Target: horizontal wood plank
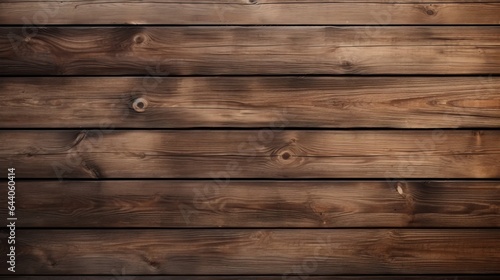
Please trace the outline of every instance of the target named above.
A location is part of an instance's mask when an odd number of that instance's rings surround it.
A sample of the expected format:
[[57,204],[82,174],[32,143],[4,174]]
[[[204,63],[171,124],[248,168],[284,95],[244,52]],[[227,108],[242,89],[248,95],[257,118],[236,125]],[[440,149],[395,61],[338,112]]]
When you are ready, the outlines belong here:
[[[170,181],[18,181],[16,191],[16,205],[17,227],[54,227],[58,228],[77,227],[105,228],[109,227],[172,228],[188,227],[271,228],[281,227],[292,228],[381,227],[500,227],[500,182],[484,181],[274,181]],[[7,188],[3,188],[0,200],[1,205],[7,205]],[[7,217],[7,207],[0,208],[0,217]]]
[[71,27],[47,27],[27,32],[25,27],[0,27],[0,63],[4,65],[0,70],[0,75],[150,75],[154,76],[177,75],[210,75],[281,74],[476,74],[500,74],[500,27],[311,27],[108,27],[85,28]]
[[[120,78],[86,77],[46,78],[0,78],[0,97],[7,110],[0,110],[0,128],[100,128],[106,123],[117,128],[179,128],[202,127],[265,127],[280,121],[284,127],[317,127],[336,128],[369,127],[415,128],[500,127],[500,77],[491,76],[487,77],[234,77],[184,78],[166,77]],[[134,110],[134,102],[140,98],[145,99],[148,104],[144,110]]]
[[[440,230],[418,229],[406,230],[372,229],[362,230],[344,229],[286,230],[214,229],[132,230],[26,230],[18,229],[16,238],[18,263],[15,270],[20,274],[99,274],[112,275],[123,268],[130,274],[204,275],[208,274],[225,275],[255,274],[259,275],[302,274],[306,275],[387,274],[471,274],[500,273],[499,261],[500,230],[478,230],[470,229]],[[2,252],[5,252],[7,233],[3,230],[0,234]],[[6,254],[1,254],[0,261],[5,263]]]
[[476,131],[461,130],[405,131],[329,131],[283,130],[276,125],[266,129],[241,131],[235,130],[141,131],[113,130],[111,126],[93,130],[69,131],[0,131],[0,168],[15,167],[20,178],[224,178],[500,178],[500,130]]
[[302,24],[335,25],[365,24],[372,25],[411,24],[417,25],[458,24],[500,24],[500,3],[496,1],[435,0],[389,1],[385,0],[323,1],[275,1],[257,0],[211,1],[164,1],[160,0],[130,1],[84,0],[66,1],[8,1],[0,2],[0,24],[31,24],[41,26],[52,24],[209,24],[232,24],[236,25],[273,24],[298,25]]

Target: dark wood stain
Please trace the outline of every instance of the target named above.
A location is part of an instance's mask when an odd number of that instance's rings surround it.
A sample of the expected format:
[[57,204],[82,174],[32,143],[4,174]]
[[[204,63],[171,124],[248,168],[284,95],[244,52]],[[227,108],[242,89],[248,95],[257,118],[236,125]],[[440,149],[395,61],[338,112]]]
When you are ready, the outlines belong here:
[[[0,171],[16,167],[16,274],[6,270],[8,229],[0,230],[0,279],[139,280],[181,279],[262,280],[361,280],[445,280],[498,279],[500,258],[500,4],[497,0],[189,0],[2,0],[0,10]],[[0,188],[0,218],[7,218],[7,187]]]
[[[315,262],[313,274],[358,274],[403,273],[423,274],[442,273],[499,273],[497,264],[500,260],[497,248],[500,238],[500,230],[448,229],[435,230],[425,229],[295,229],[206,229],[120,230],[20,230],[18,231],[19,249],[19,258],[24,260],[18,267],[19,273],[36,274],[70,274],[76,269],[87,268],[80,274],[108,274],[111,268],[126,267],[129,274],[169,274],[173,275],[238,274],[270,275],[283,274],[292,274],[295,267],[301,268],[304,262]],[[1,233],[1,240],[5,245],[5,234]],[[6,256],[1,255],[0,260],[4,261]]]
[[[75,78],[0,78],[0,91],[4,105],[15,110],[0,110],[0,128],[26,127],[33,128],[70,128],[74,127],[101,128],[103,119],[117,128],[181,128],[204,127],[267,127],[274,123],[283,123],[285,127],[360,128],[373,127],[420,128],[497,127],[500,122],[500,79],[494,76],[486,77],[284,77],[245,77],[185,78],[163,77],[128,78],[79,77]],[[146,108],[133,108],[137,100],[148,103]]]
[[[17,172],[20,176],[38,178],[209,178],[223,174],[230,178],[447,178],[499,178],[500,131],[488,131],[339,131],[249,130],[245,131],[231,130],[143,131],[126,131],[93,129],[78,131],[0,131],[0,166],[6,169],[9,162],[22,167]],[[192,167],[196,161],[197,167]]]
[[375,35],[364,27],[138,27],[43,27],[31,38],[22,27],[0,27],[0,60],[4,66],[0,71],[1,75],[151,75],[151,69],[160,70],[153,75],[193,75],[332,74],[500,74],[499,31],[497,27],[383,27],[377,27]]
[[[392,185],[386,181],[241,181],[216,182],[208,180],[200,181],[175,181],[33,181],[20,183],[17,192],[18,201],[17,210],[19,219],[18,227],[57,227],[108,227],[195,228],[202,227],[209,228],[224,227],[267,228],[280,227],[297,228],[382,227],[490,227],[495,228],[500,226],[500,183],[493,181],[428,181],[395,181]],[[6,192],[0,202],[5,202]],[[4,209],[0,209],[0,213],[6,214]]]

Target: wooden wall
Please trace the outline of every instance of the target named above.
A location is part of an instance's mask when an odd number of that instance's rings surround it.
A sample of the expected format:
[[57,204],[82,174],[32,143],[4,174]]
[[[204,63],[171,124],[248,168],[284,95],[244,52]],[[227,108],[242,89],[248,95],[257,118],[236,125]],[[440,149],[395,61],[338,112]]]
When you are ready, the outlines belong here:
[[4,0],[0,2],[0,115],[1,219],[7,218],[7,168],[16,168],[16,274],[7,271],[8,232],[4,226],[0,236],[2,278],[92,280],[117,279],[138,280],[277,279],[345,280],[364,279],[440,280],[499,279],[500,268],[500,1],[492,0],[220,0],[179,1],[175,0]]

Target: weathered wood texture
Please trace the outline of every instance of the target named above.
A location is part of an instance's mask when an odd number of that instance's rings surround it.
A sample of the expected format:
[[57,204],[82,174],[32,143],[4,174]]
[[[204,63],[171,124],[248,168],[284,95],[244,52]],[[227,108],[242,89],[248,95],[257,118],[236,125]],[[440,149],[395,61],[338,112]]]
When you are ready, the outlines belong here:
[[[55,227],[59,228],[74,227],[142,227],[166,228],[189,227],[237,227],[250,228],[267,227],[308,228],[323,227],[327,228],[344,227],[500,227],[500,182],[477,181],[396,181],[392,182],[382,181],[219,181],[38,181],[18,182],[16,193],[17,200],[16,209],[18,219],[17,227]],[[7,188],[0,197],[0,203],[7,206]],[[7,216],[7,207],[0,208],[0,217]]]
[[0,27],[0,75],[180,75],[314,74],[500,74],[500,27],[285,27],[190,27],[57,27],[37,28],[28,33],[25,27]]
[[[472,229],[436,230],[422,229],[402,230],[368,229],[363,230],[343,229],[328,230],[324,229],[307,230],[303,229],[289,230],[217,229],[129,230],[26,230],[18,229],[17,234],[17,256],[20,261],[16,269],[19,274],[111,274],[125,267],[128,274],[187,274],[196,275],[213,274],[222,275],[233,274],[290,275],[294,273],[327,275],[334,274],[440,274],[500,273],[499,261],[500,230]],[[6,233],[1,232],[1,250],[6,249]],[[5,262],[6,254],[1,254],[0,261]]]
[[350,25],[357,24],[380,25],[403,24],[423,25],[456,24],[500,24],[500,5],[499,1],[463,1],[438,0],[392,1],[383,0],[353,1],[277,1],[255,0],[215,1],[127,1],[111,1],[104,0],[88,1],[84,0],[74,1],[7,1],[0,2],[0,24],[30,24],[42,26],[50,24],[208,24],[213,25],[224,24],[247,25],[273,24],[294,25],[310,24],[327,25]]
[[[500,165],[500,128],[500,119],[500,65],[500,1],[496,0],[143,0],[0,0],[0,96],[4,109],[0,111],[0,170],[16,167],[16,269],[19,279],[121,280],[242,279],[356,280],[360,279],[437,280],[497,279],[500,274],[500,180]],[[0,262],[6,264],[8,230],[0,231]],[[7,188],[0,188],[0,218],[7,216]],[[1,279],[13,279],[9,272],[3,269]],[[470,130],[429,130],[436,128],[465,128]],[[122,180],[61,180],[65,178]]]
[[0,168],[17,167],[16,173],[22,178],[211,178],[431,178],[500,178],[500,131],[495,130],[489,131],[365,131],[285,131],[275,128],[243,131],[231,130],[146,131],[114,131],[110,128],[76,131],[0,131]]
[[[43,78],[0,78],[0,97],[7,110],[0,110],[0,128],[72,128],[76,127],[99,128],[107,123],[117,128],[178,128],[201,127],[265,127],[281,121],[284,127],[322,127],[331,128],[370,127],[415,128],[500,127],[500,77],[489,76],[485,77],[250,77],[176,78],[172,77],[116,78],[91,77]],[[133,110],[133,103],[138,98],[144,98],[149,105],[142,113]]]

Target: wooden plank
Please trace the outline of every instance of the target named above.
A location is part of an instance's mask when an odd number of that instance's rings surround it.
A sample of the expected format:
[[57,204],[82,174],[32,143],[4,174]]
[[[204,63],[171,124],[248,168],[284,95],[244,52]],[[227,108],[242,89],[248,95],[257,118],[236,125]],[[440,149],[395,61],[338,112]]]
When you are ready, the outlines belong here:
[[[0,97],[7,110],[0,110],[0,128],[72,128],[76,127],[99,128],[105,123],[117,128],[181,128],[204,127],[265,127],[273,123],[283,122],[284,114],[286,119],[285,127],[361,128],[366,127],[420,128],[492,127],[497,129],[500,125],[500,77],[483,77],[256,77],[239,77],[179,78],[171,77],[113,78],[92,77],[42,78],[0,78]],[[145,98],[149,106],[140,112],[133,110],[133,102],[138,98]]]
[[[129,274],[202,275],[210,274],[225,275],[277,275],[281,274],[327,275],[370,274],[479,274],[500,273],[499,261],[500,230],[468,229],[441,230],[419,229],[406,230],[372,229],[362,230],[344,229],[328,230],[322,229],[308,230],[302,229],[288,230],[220,229],[126,230],[27,230],[17,229],[16,255],[17,259],[16,274],[99,274],[110,275],[124,267]],[[2,230],[0,234],[3,247],[6,242],[7,233]],[[5,263],[6,254],[1,254],[0,261]]]
[[286,27],[98,27],[94,28],[62,27],[49,27],[27,32],[25,27],[0,27],[0,62],[5,66],[0,69],[0,75],[179,75],[316,74],[500,74],[500,27]]
[[31,24],[44,26],[50,24],[215,24],[256,25],[285,24],[298,25],[302,24],[335,25],[365,24],[372,25],[408,24],[421,25],[454,24],[500,24],[500,5],[497,1],[433,0],[393,1],[382,0],[354,1],[277,1],[255,0],[213,1],[130,1],[112,2],[105,0],[84,1],[16,1],[1,1],[0,6],[0,24]]
[[276,124],[267,129],[239,131],[233,130],[144,131],[113,130],[109,127],[93,130],[71,131],[0,131],[0,168],[15,167],[19,178],[213,178],[414,178],[500,178],[500,172],[500,134],[500,130],[476,131],[461,130],[457,131],[371,131],[367,130],[353,131],[303,131],[290,130],[284,131]]
[[[269,228],[283,227],[287,228],[392,227],[500,227],[500,182],[492,181],[400,181],[254,181],[168,181],[21,181],[16,184],[16,205],[17,227],[54,227],[58,228],[77,227],[105,228],[109,227],[170,228],[190,227]],[[0,203],[6,205],[7,189],[3,188]],[[0,208],[0,216],[7,216],[7,208]]]

